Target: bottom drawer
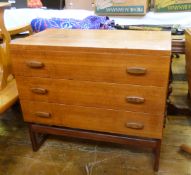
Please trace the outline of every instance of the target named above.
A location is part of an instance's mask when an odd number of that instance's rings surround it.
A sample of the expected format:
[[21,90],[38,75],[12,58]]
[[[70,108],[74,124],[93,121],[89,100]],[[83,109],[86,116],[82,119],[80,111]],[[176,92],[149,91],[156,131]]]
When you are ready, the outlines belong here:
[[21,102],[22,108],[24,116],[24,120],[27,122],[32,122],[36,123],[43,124],[68,127],[96,131],[105,132],[110,133],[123,134],[131,136],[137,136],[149,138],[162,138],[163,121],[164,117],[157,115],[151,115],[140,113],[129,112],[116,110],[97,108],[77,106],[49,103],[23,101],[22,101]]

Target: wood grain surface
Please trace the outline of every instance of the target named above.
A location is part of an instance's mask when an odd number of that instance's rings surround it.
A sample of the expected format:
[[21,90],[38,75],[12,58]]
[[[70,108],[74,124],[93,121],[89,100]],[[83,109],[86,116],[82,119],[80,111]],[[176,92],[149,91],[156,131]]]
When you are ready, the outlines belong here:
[[[24,77],[17,76],[18,92],[19,90],[20,99],[35,101],[53,102],[56,103],[75,105],[113,109],[118,109],[139,112],[154,114],[164,114],[165,107],[166,103],[166,93],[165,89],[160,87],[146,86],[134,85],[126,84],[104,83],[100,82],[78,81],[59,79],[33,78],[28,77],[22,78]],[[127,98],[130,97],[135,97],[145,98],[144,103],[138,104],[128,102]],[[34,93],[31,88],[41,88],[46,89],[48,93],[43,95],[40,93]]]
[[171,33],[164,31],[156,31],[154,35],[152,31],[146,31],[110,30],[77,30],[49,29],[44,31],[23,39],[12,41],[11,48],[13,50],[20,50],[18,49],[27,50],[39,50],[48,51],[46,50],[62,51],[66,49],[76,52],[83,51],[94,51],[98,53],[101,52],[101,53],[105,52],[120,53],[139,54],[150,55],[154,54],[166,56],[170,56],[171,52]]
[[[41,77],[50,77],[56,79],[60,78],[63,79],[77,80],[98,81],[104,82],[123,83],[128,84],[147,85],[158,86],[166,88],[166,84],[168,83],[170,59],[166,56],[146,55],[134,55],[115,53],[104,53],[88,52],[88,50],[85,52],[68,52],[64,50],[61,52],[57,52],[51,51],[47,52],[39,51],[13,51],[12,56],[14,57],[13,62],[13,69],[16,75],[22,76]],[[146,70],[145,74],[135,75],[137,74],[128,73],[128,69],[132,69],[133,68],[145,68]],[[28,64],[35,62],[41,64],[45,65],[38,69],[29,67]]]
[[[76,106],[56,104],[52,103],[34,102],[29,101],[21,100],[22,109],[24,116],[25,121],[44,124],[61,126],[84,129],[89,130],[99,131],[112,133],[125,134],[135,136],[139,136],[151,138],[162,138],[163,119],[163,115],[152,115],[136,113],[124,111],[114,110],[108,109],[104,109],[89,107]],[[131,123],[143,124],[144,128],[140,130],[136,129],[128,128],[126,124]],[[34,113],[39,112],[49,114],[52,117],[40,117]]]
[[[11,42],[11,56],[13,59],[13,68],[15,73],[25,122],[49,125],[49,128],[43,127],[48,132],[39,132],[49,134],[57,134],[60,132],[54,126],[59,126],[68,127],[67,134],[61,134],[76,137],[93,139],[90,133],[94,131],[98,132],[107,133],[114,135],[133,136],[128,143],[140,143],[140,147],[148,145],[153,141],[158,144],[153,144],[153,153],[155,154],[154,169],[156,172],[159,166],[160,148],[163,131],[163,125],[166,107],[167,91],[170,66],[171,46],[171,32],[130,31],[108,30],[68,30],[50,29],[26,38]],[[37,138],[39,130],[33,128],[34,124],[29,124],[30,135],[33,147],[33,150],[37,151],[41,144]],[[136,136],[142,138],[143,142],[137,142]],[[103,139],[98,133],[96,140]],[[82,128],[87,134],[82,137]],[[77,129],[79,132],[72,133],[72,129]],[[106,139],[111,141],[118,142],[114,139]]]

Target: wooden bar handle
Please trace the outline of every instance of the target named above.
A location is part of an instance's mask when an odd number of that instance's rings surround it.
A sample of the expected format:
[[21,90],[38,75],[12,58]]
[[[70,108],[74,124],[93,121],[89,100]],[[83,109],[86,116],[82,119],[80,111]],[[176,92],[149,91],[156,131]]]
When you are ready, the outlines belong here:
[[46,112],[36,112],[34,113],[37,117],[46,118],[50,118],[51,116],[51,114]]
[[146,68],[140,67],[130,67],[128,68],[127,69],[127,73],[135,75],[142,75],[146,74],[147,70]]
[[40,94],[44,95],[48,93],[48,90],[43,88],[31,88],[31,90],[33,93]]
[[132,122],[127,122],[126,125],[127,128],[140,130],[144,129],[144,124],[140,123]]
[[143,97],[133,96],[127,96],[126,99],[127,102],[130,103],[137,104],[141,104],[145,102],[145,99]]
[[28,67],[36,69],[39,69],[44,67],[44,63],[37,61],[27,61],[26,64]]

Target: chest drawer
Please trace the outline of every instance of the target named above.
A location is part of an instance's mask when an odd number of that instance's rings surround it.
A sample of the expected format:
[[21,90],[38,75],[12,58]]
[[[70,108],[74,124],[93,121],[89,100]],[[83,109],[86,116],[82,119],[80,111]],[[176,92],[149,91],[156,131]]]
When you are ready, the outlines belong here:
[[26,100],[39,101],[59,103],[64,104],[84,106],[123,110],[133,111],[154,114],[163,114],[165,109],[166,92],[163,88],[159,87],[147,86],[143,86],[123,84],[106,83],[96,82],[82,81],[78,81],[59,79],[33,78],[29,78],[17,77],[18,88],[20,99]]
[[38,51],[32,54],[30,51],[26,51],[23,53],[12,53],[15,58],[13,61],[13,67],[15,75],[23,76],[36,77],[50,77],[56,79],[63,79],[78,80],[87,81],[106,82],[128,84],[144,85],[148,85],[164,87],[168,81],[169,72],[168,72],[170,63],[169,65],[170,58],[161,56],[137,55],[133,55],[114,53],[90,53],[61,52],[42,52]]
[[22,100],[21,103],[25,121],[30,122],[46,124],[51,125],[63,126],[72,128],[76,128],[88,130],[106,132],[110,133],[125,134],[135,136],[139,136],[151,138],[161,138],[162,136],[163,120],[162,116],[142,114],[115,110],[109,110],[97,108],[65,105],[50,103],[31,102]]
[[42,58],[45,58],[45,56],[44,52],[37,51],[33,52],[24,52],[16,51],[12,53],[11,54],[12,58],[14,58],[12,61],[12,68],[15,75],[25,76],[34,77],[44,77],[48,78],[51,77],[52,67],[53,69],[51,62],[50,63],[47,59],[46,62],[42,61]]

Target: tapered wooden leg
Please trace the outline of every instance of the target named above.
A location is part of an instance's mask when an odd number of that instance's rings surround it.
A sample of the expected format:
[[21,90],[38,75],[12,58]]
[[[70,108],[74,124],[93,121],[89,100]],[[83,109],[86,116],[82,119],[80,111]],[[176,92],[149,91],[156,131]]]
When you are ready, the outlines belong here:
[[38,151],[38,150],[47,138],[48,135],[47,134],[43,134],[35,132],[35,130],[33,130],[32,124],[29,124],[29,132],[32,145],[33,152],[34,151]]
[[160,152],[161,146],[161,140],[158,140],[157,143],[156,148],[154,150],[155,159],[154,160],[154,171],[158,171],[159,167]]

